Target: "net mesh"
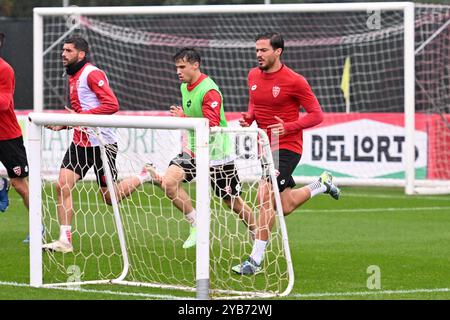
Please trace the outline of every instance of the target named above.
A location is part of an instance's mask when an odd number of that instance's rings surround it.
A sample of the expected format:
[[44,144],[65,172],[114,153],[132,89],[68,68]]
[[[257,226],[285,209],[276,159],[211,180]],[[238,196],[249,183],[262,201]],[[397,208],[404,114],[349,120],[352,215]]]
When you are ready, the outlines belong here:
[[[221,88],[225,99],[225,111],[239,112],[247,110],[247,71],[255,65],[254,38],[260,31],[275,30],[282,33],[286,40],[283,61],[290,67],[305,76],[319,100],[330,124],[353,119],[352,115],[382,114],[385,119],[398,117],[393,124],[402,126],[404,109],[404,40],[403,11],[379,11],[302,13],[298,12],[269,13],[120,15],[108,16],[82,16],[70,15],[44,18],[44,80],[45,109],[60,109],[65,102],[65,82],[60,56],[61,42],[67,35],[82,34],[91,44],[91,60],[106,72],[119,99],[122,110],[166,110],[169,105],[179,104],[179,84],[174,69],[172,56],[180,47],[191,46],[199,49],[203,58],[202,71],[211,76]],[[427,137],[420,152],[426,152],[425,159],[416,165],[416,179],[446,180],[450,179],[449,78],[449,6],[417,5],[415,10],[416,88],[416,131],[426,133]],[[379,178],[404,178],[403,168],[379,171],[380,166],[392,166],[394,163],[379,163],[375,161],[368,168],[361,168],[363,172],[385,172]],[[342,88],[344,66],[347,59],[351,62],[350,73],[351,79],[348,85],[349,99],[345,98]],[[336,176],[363,178],[359,173],[342,170],[334,172]],[[396,149],[395,141],[390,142],[389,153],[402,155],[404,148]],[[331,169],[336,163],[328,160],[324,163],[306,164]],[[375,143],[377,133],[384,129],[375,127],[369,133]],[[348,142],[347,153],[357,153],[353,145]],[[302,173],[307,176],[316,175],[316,171]],[[367,148],[374,156],[379,150]]]
[[[124,280],[142,284],[149,284],[191,290],[196,286],[196,248],[182,249],[183,244],[189,234],[189,223],[156,183],[149,182],[137,187],[133,193],[118,203],[125,236],[126,247],[130,268]],[[104,203],[103,197],[95,180],[94,168],[91,168],[84,179],[78,181],[71,191],[73,203],[72,243],[74,251],[70,253],[44,251],[44,283],[49,284],[70,282],[117,279],[122,273],[124,265],[117,227],[112,207]],[[288,282],[288,273],[281,231],[278,219],[273,228],[264,262],[264,272],[256,277],[244,277],[232,273],[231,268],[246,259],[252,250],[253,236],[246,224],[211,188],[210,270],[212,295],[220,297],[237,294],[259,295],[280,294],[286,289]],[[168,165],[181,149],[184,132],[179,130],[119,129],[117,131],[119,137],[117,159],[118,183],[125,189],[130,186],[122,181],[130,180],[142,171],[145,164],[151,162],[161,175],[165,174]],[[263,172],[263,154],[258,148],[243,150],[240,145],[249,139],[257,139],[257,133],[248,134],[228,133],[233,144],[232,153],[241,183],[241,198],[247,205],[254,222],[259,212],[257,192]],[[59,237],[59,223],[57,213],[56,169],[60,167],[61,159],[48,157],[42,163],[44,240],[49,242]],[[67,135],[64,139],[67,145],[70,140],[70,132],[49,132],[44,132],[44,141],[62,142],[52,135]],[[195,180],[181,185],[195,203],[196,199]],[[129,137],[140,137],[146,141],[145,148],[137,147],[138,141]],[[232,178],[234,170],[223,172]],[[227,192],[228,185],[222,185],[222,191]],[[109,154],[113,150],[107,146],[105,151]]]

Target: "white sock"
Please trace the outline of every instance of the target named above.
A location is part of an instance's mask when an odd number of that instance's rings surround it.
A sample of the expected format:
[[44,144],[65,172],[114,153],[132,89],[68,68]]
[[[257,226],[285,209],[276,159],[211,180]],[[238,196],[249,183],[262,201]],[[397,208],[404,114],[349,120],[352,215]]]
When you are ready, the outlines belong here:
[[327,189],[325,185],[321,184],[319,181],[315,181],[307,186],[307,188],[309,188],[311,194],[311,198],[319,194],[326,192]]
[[145,175],[141,173],[141,174],[136,175],[136,176],[139,180],[141,185],[142,184],[144,183],[149,180],[147,180],[147,175]]
[[196,211],[194,208],[193,211],[191,213],[185,214],[185,219],[190,223],[192,227],[196,227]]
[[263,258],[268,241],[264,241],[262,240],[256,239],[253,246],[252,252],[250,256],[258,265],[260,265],[263,259]]
[[71,226],[69,225],[61,225],[60,228],[60,235],[59,240],[62,242],[66,243],[70,243],[72,242],[71,235]]
[[151,175],[148,171],[142,170],[142,172],[135,176],[139,179],[139,180],[141,184],[142,184],[151,180]]

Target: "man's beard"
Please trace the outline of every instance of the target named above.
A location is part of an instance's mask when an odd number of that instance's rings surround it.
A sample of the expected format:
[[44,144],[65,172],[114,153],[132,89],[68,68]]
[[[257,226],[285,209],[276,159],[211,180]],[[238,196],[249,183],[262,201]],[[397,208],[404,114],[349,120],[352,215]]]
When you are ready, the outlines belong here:
[[78,62],[71,63],[66,65],[65,70],[66,68],[66,73],[69,75],[73,75],[76,73],[88,62],[86,58],[84,58],[84,59]]
[[273,61],[269,61],[265,60],[268,62],[264,65],[260,65],[258,66],[260,70],[265,71],[269,70],[274,64],[274,62]]

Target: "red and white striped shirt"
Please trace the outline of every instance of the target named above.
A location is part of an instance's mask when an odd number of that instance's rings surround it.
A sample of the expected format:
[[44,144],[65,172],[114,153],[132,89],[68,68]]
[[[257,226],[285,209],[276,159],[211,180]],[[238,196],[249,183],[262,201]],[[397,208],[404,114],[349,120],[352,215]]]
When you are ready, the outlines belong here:
[[[72,109],[77,113],[82,114],[93,114],[108,115],[113,114],[119,110],[119,104],[117,99],[109,85],[108,80],[104,72],[90,63],[86,63],[77,73],[69,77],[70,101]],[[96,129],[92,128],[75,128],[73,140],[74,144],[85,147],[98,146],[100,144],[96,134]],[[113,128],[99,128],[103,141],[107,144],[112,144],[117,142],[117,137]]]

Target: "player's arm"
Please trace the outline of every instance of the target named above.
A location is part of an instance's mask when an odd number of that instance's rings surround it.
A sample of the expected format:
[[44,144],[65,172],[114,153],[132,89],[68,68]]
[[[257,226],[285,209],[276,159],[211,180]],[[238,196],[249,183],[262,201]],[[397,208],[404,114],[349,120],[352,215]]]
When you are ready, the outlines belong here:
[[307,114],[301,117],[296,121],[284,123],[286,134],[295,133],[307,128],[315,126],[319,124],[323,121],[323,114],[322,109],[316,97],[306,79],[302,77],[298,77],[296,84],[296,90],[297,94],[296,96],[301,106],[306,110]]
[[[255,120],[253,102],[251,97],[250,88],[248,93],[249,97],[248,110],[247,112],[243,112],[241,113],[241,117],[239,121],[240,126],[243,127],[249,127],[253,122]],[[250,73],[249,73],[247,81],[249,86]]]
[[251,99],[249,99],[248,111],[246,112],[242,112],[241,114],[241,118],[239,119],[239,123],[241,127],[247,127],[251,126],[251,125],[255,119],[254,115],[253,106]]
[[0,72],[0,111],[3,111],[8,109],[13,99],[14,73],[13,70],[8,68],[4,68]]
[[105,75],[102,71],[96,70],[89,73],[87,80],[89,88],[94,92],[98,99],[100,103],[98,107],[80,112],[82,114],[105,114],[103,115],[113,114],[119,110],[119,104],[117,98],[110,87]]
[[202,109],[203,116],[209,120],[209,126],[211,127],[220,126],[220,112],[222,104],[222,99],[218,91],[214,90],[209,90],[203,98]]
[[185,115],[182,107],[178,105],[171,105],[169,111],[171,115],[171,116],[176,117],[186,117],[186,115]]

